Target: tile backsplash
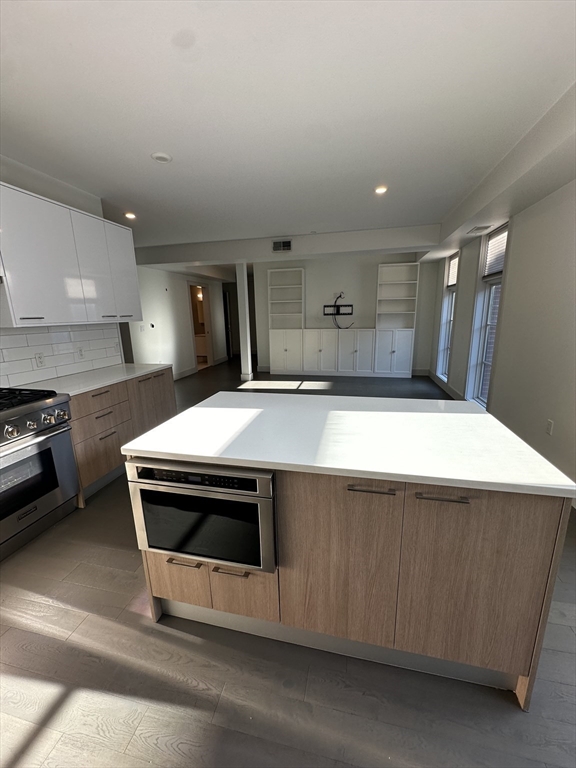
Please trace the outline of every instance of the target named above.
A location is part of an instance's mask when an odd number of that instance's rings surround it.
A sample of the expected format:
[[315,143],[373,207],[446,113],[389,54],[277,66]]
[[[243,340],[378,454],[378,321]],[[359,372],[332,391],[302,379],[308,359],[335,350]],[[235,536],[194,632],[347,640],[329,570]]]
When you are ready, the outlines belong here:
[[118,364],[123,362],[118,324],[91,324],[89,325],[56,326],[21,328],[0,328],[0,386],[9,387],[21,387],[39,381]]

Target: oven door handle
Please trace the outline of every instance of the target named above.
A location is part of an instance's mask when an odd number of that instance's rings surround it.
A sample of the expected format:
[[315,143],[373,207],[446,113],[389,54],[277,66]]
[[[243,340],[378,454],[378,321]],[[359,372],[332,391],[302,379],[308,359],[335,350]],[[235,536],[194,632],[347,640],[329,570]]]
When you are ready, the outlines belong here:
[[55,427],[42,433],[43,434],[21,441],[19,441],[7,450],[2,450],[0,458],[4,458],[26,449],[34,445],[42,442],[63,433],[70,431],[69,425],[64,427]]

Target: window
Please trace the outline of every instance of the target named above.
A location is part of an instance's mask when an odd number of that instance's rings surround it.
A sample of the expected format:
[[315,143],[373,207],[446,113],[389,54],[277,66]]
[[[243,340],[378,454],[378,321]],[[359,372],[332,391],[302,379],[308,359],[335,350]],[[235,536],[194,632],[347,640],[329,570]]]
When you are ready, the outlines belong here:
[[459,253],[447,259],[446,272],[446,284],[444,292],[442,307],[442,314],[439,343],[437,371],[437,375],[447,381],[451,342],[458,271]]
[[500,306],[502,275],[505,260],[508,230],[507,226],[489,234],[486,243],[485,256],[480,293],[481,329],[474,398],[483,405],[487,404],[493,361],[498,315]]

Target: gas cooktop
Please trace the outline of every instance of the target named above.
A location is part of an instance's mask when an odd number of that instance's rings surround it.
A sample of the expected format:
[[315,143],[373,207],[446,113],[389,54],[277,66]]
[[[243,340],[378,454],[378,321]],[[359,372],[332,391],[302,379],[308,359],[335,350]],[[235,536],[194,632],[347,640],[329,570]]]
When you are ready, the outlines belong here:
[[14,388],[0,388],[0,412],[16,407],[52,398],[57,394],[55,391],[47,390],[26,389]]

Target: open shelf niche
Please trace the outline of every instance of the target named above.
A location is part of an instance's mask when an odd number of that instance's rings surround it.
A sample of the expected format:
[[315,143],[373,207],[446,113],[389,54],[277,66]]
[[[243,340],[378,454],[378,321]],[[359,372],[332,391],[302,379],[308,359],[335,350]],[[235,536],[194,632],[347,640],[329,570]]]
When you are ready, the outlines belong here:
[[376,330],[403,329],[413,329],[415,325],[415,320],[419,267],[418,263],[409,262],[405,263],[379,264],[378,273],[376,323]]
[[268,278],[269,329],[273,330],[278,329],[299,329],[304,328],[304,270],[300,267],[290,269],[268,269]]

